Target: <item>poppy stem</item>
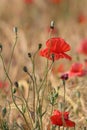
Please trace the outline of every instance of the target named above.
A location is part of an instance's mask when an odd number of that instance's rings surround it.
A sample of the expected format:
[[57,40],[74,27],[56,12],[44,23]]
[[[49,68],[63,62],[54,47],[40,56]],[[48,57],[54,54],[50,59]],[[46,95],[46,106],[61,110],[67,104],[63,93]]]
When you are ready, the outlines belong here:
[[[17,27],[15,27],[16,31],[15,32],[15,39],[14,44],[12,50],[11,55],[7,69],[7,73],[9,74],[10,67],[12,62],[12,60],[14,53],[15,48],[17,43],[18,35],[17,31]],[[7,78],[7,76],[5,76],[4,81],[5,82]]]
[[86,130],[86,127],[84,127],[84,130]]
[[5,66],[3,57],[2,56],[0,52],[0,57],[2,61],[3,67],[5,74],[8,79],[10,83],[10,85],[12,97],[13,102],[15,106],[20,113],[23,117],[27,126],[28,130],[31,130],[30,126],[24,114],[20,108],[18,106],[15,100],[14,96],[13,89],[12,90],[13,83],[10,78],[8,74]]
[[[63,111],[65,111],[65,96],[66,92],[65,85],[65,79],[63,79],[64,92],[64,96],[63,107]],[[64,124],[66,124],[64,120],[64,115],[62,113],[63,126]],[[64,130],[64,125],[63,128],[63,130]]]
[[60,126],[58,126],[58,130],[60,130]]
[[65,100],[66,96],[65,98],[66,91],[65,86],[65,80],[63,80],[64,92],[64,112],[65,110],[65,104],[66,98]]
[[76,130],[75,126],[74,129],[75,130]]

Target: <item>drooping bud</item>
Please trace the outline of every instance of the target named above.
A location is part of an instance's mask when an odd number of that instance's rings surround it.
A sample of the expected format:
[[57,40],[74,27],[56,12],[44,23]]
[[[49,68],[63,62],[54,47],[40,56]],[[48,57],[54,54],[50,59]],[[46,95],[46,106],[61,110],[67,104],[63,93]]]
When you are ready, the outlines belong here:
[[42,45],[40,42],[38,45],[38,49],[41,49]]
[[24,72],[28,72],[28,70],[26,66],[23,67]]
[[17,81],[13,84],[18,88],[19,85]]
[[28,57],[31,58],[31,53],[28,53]]

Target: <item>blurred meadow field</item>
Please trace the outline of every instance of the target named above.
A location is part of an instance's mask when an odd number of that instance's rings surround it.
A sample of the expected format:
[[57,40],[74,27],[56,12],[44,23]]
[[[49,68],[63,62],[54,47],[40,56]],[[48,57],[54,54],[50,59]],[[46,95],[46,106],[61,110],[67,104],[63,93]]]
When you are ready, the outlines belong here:
[[[47,40],[52,37],[60,37],[64,39],[71,47],[71,49],[68,54],[72,57],[72,60],[62,59],[56,60],[52,68],[49,72],[48,77],[48,86],[51,86],[46,89],[45,93],[45,97],[43,108],[43,112],[47,107],[48,111],[43,119],[43,129],[33,129],[27,128],[24,121],[15,107],[14,103],[12,102],[11,95],[10,84],[8,78],[7,79],[4,71],[2,62],[0,59],[0,118],[0,129],[3,130],[54,130],[57,128],[49,128],[49,119],[52,105],[46,105],[50,103],[47,98],[50,93],[55,91],[59,96],[57,100],[58,104],[52,108],[53,110],[57,109],[61,107],[61,103],[63,100],[63,85],[61,80],[59,79],[61,75],[71,71],[72,71],[74,67],[74,74],[72,73],[66,82],[66,106],[65,104],[66,111],[70,111],[70,118],[75,122],[77,130],[87,130],[87,0],[0,0],[0,45],[2,45],[2,54],[4,61],[6,69],[10,68],[8,72],[14,87],[14,82],[17,81],[19,85],[23,86],[23,93],[25,98],[28,96],[29,76],[24,73],[23,68],[25,65],[32,73],[32,65],[28,56],[28,54],[33,55],[38,48],[38,44],[42,44],[43,49]],[[38,52],[35,61],[35,73],[37,77],[38,82],[43,79],[43,73],[45,68],[46,62],[46,58],[40,57]],[[33,94],[32,89],[30,86],[29,95],[29,106],[32,111],[32,106]],[[17,42],[14,50],[12,55],[12,52],[14,45],[16,37],[15,32],[17,28]],[[8,123],[11,126],[7,128],[2,125],[5,120],[7,124],[7,119],[9,119]],[[55,29],[51,30],[50,25],[51,21],[54,21],[54,28]],[[18,121],[16,126],[14,123],[12,123]],[[4,109],[4,114],[8,115],[3,116],[3,111]],[[24,116],[27,118],[26,111]],[[17,91],[18,97],[20,95]],[[8,109],[10,105],[10,111]],[[11,61],[11,56],[13,57]],[[29,121],[31,119],[26,119]],[[60,129],[65,129],[57,127]],[[11,63],[9,66],[9,62]],[[32,82],[31,85],[32,87]]]

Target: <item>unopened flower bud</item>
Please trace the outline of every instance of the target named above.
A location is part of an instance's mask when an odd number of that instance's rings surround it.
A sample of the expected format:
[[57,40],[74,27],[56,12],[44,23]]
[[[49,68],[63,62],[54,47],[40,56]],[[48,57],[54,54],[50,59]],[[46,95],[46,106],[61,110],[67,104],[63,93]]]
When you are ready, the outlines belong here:
[[41,49],[42,45],[40,42],[38,45],[38,49]]
[[24,72],[28,72],[28,70],[26,66],[23,67]]
[[64,73],[66,74],[63,74],[60,78],[63,80],[67,80],[68,78],[68,73]]
[[18,29],[19,28],[15,27],[14,26],[13,30],[17,35],[18,30]]
[[54,21],[51,21],[50,26],[51,29],[54,29]]
[[28,53],[28,57],[31,58],[31,53]]
[[13,84],[18,88],[19,85],[17,81]]
[[0,44],[0,52],[2,52],[2,44]]

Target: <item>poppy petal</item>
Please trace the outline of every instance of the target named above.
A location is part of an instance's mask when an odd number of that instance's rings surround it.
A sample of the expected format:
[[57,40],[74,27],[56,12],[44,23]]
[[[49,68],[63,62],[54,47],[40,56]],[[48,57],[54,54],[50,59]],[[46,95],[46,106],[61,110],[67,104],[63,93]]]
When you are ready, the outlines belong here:
[[61,114],[60,111],[56,110],[54,110],[53,113],[53,115],[60,115]]
[[65,52],[70,50],[71,49],[69,45],[63,40],[65,39],[59,38],[53,38],[49,39],[46,43],[47,47],[56,52]]
[[62,122],[61,117],[58,116],[58,115],[54,115],[50,117],[50,119],[53,125],[55,125],[62,126]]
[[65,58],[71,60],[73,60],[71,59],[73,58],[65,53],[61,53],[65,56],[62,58]]
[[71,60],[72,58],[68,55],[64,53],[56,53],[51,51],[47,48],[40,51],[40,56],[46,57],[47,58],[51,60],[52,60],[52,54],[54,54],[54,60],[57,60],[61,58],[65,58]]
[[46,57],[46,58],[50,59],[50,54],[48,53],[48,49],[46,49],[48,48],[44,49],[39,52],[40,56]]
[[75,122],[74,122],[70,120],[65,120],[65,122],[64,126],[67,127],[75,127]]

